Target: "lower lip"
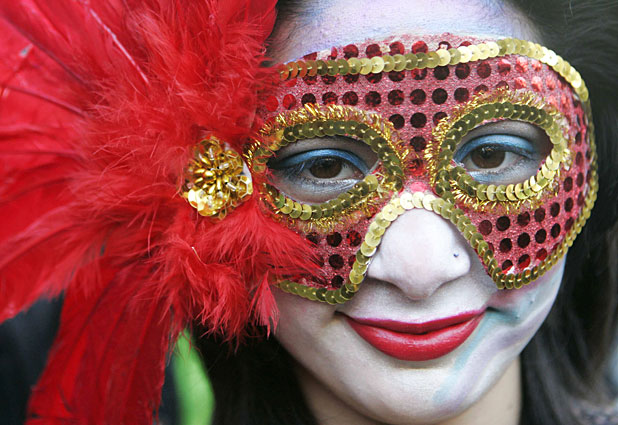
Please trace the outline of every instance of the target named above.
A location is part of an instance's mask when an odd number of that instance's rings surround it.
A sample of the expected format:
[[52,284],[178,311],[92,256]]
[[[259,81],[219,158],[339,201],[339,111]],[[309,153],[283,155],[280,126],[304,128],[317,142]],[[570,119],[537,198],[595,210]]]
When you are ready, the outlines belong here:
[[346,316],[348,323],[363,339],[380,351],[397,359],[408,361],[423,361],[435,359],[444,356],[463,344],[476,328],[483,317],[483,313],[461,322],[425,333],[416,334],[399,332],[371,325],[358,322]]

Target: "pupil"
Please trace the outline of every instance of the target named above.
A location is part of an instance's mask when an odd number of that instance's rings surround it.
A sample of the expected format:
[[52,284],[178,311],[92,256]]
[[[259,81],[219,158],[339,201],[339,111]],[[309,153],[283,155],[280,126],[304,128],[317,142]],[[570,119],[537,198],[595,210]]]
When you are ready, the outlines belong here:
[[341,172],[342,166],[342,161],[339,159],[330,157],[332,158],[325,158],[317,160],[309,169],[312,175],[318,178],[326,179],[335,177]]
[[499,166],[504,160],[505,156],[505,152],[491,147],[486,146],[476,149],[472,152],[470,157],[473,162],[477,167],[482,168],[495,168]]

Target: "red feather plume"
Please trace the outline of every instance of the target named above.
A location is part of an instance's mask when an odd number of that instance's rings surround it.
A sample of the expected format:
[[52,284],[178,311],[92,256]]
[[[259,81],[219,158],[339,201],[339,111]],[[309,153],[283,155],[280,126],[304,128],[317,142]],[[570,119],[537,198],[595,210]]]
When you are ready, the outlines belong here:
[[150,424],[158,406],[166,355],[178,332],[195,321],[230,338],[242,337],[251,326],[276,324],[276,308],[270,289],[273,271],[287,275],[313,270],[306,241],[264,216],[255,197],[248,200],[220,222],[202,217],[179,196],[184,170],[200,138],[212,133],[240,151],[251,132],[259,91],[267,88],[274,72],[262,66],[265,40],[274,25],[276,0],[22,0],[0,3],[0,31],[5,41],[0,49],[4,61],[0,65],[0,283],[0,322],[10,318],[42,296],[54,296],[66,290],[60,330],[46,369],[32,396],[29,423]]

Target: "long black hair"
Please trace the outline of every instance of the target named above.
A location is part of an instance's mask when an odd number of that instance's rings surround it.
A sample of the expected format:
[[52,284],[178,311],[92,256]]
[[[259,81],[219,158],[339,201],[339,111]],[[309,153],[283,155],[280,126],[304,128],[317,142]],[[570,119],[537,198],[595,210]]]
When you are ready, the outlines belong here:
[[[548,317],[538,332],[522,353],[523,397],[522,425],[584,425],[584,421],[570,407],[574,400],[584,400],[594,405],[602,405],[615,395],[607,381],[607,368],[618,325],[618,73],[618,2],[610,0],[509,0],[512,4],[527,16],[540,33],[544,45],[556,51],[579,71],[589,88],[593,111],[599,160],[599,195],[590,219],[568,253],[565,272],[559,295]],[[272,338],[253,341],[230,355],[230,348],[213,337],[206,337],[197,341],[212,382],[216,404],[213,421],[214,425],[315,425],[316,421],[305,402],[288,353]],[[279,24],[294,17],[302,7],[302,0],[279,0]]]

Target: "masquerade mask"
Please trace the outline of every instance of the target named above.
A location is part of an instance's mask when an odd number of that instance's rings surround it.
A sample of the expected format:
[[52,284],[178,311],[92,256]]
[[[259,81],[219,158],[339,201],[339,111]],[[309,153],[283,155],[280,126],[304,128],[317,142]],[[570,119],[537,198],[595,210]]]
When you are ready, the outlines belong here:
[[265,213],[311,240],[322,273],[314,276],[283,276],[278,284],[283,290],[314,300],[336,303],[346,302],[357,291],[389,225],[408,209],[423,208],[451,221],[474,249],[498,288],[518,288],[542,275],[563,256],[584,224],[594,203],[597,185],[593,133],[587,89],[576,70],[550,50],[530,42],[512,39],[470,42],[448,34],[418,41],[406,36],[376,42],[371,41],[306,56],[303,60],[280,66],[281,85],[260,112],[266,123],[245,152]]

